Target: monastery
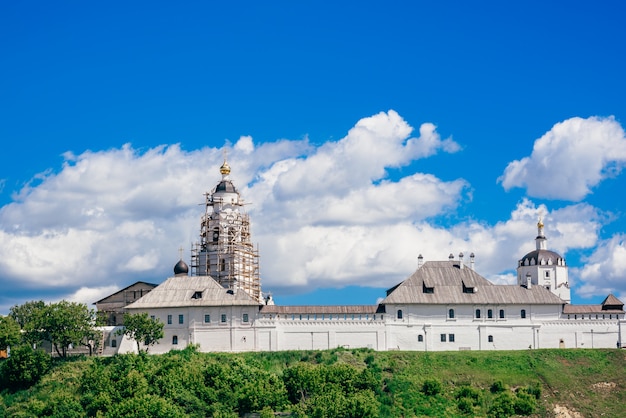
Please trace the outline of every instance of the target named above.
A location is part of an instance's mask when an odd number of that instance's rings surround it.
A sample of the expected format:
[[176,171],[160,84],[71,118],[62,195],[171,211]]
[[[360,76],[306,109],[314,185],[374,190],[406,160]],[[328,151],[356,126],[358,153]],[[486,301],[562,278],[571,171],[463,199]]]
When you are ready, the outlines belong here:
[[97,310],[107,318],[101,353],[105,355],[137,351],[135,342],[116,333],[123,325],[123,314],[144,312],[164,323],[164,338],[150,348],[150,353],[161,353],[195,344],[202,351],[223,351],[227,352],[326,349],[337,347],[428,351],[457,350],[512,350],[550,348],[619,348],[622,344],[622,328],[626,323],[623,303],[611,294],[599,305],[572,305],[568,280],[568,268],[564,258],[548,249],[542,220],[537,225],[536,248],[518,260],[516,285],[495,285],[474,271],[474,253],[466,264],[463,253],[443,261],[425,261],[419,255],[417,270],[402,282],[386,291],[386,296],[378,305],[312,306],[279,306],[262,293],[259,271],[259,254],[252,244],[249,215],[243,210],[243,200],[230,178],[230,167],[225,160],[220,169],[222,178],[211,192],[205,194],[205,212],[200,221],[200,240],[191,250],[191,269],[182,259],[174,266],[174,275],[158,285],[138,282],[97,302]]

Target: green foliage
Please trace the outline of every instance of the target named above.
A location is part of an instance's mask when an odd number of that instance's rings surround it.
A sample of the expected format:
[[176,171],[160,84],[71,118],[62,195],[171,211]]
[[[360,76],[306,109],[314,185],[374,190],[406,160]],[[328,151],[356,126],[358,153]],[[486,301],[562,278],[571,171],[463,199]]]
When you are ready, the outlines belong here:
[[7,317],[0,316],[0,350],[5,350],[9,347],[14,347],[19,344],[21,339],[20,328],[19,324],[10,316],[5,316]]
[[[0,417],[65,416],[115,417],[122,416],[237,417],[252,413],[270,417],[275,412],[291,413],[293,417],[339,417],[478,416],[505,417],[516,415],[549,416],[554,403],[564,404],[589,416],[619,417],[626,398],[622,390],[600,392],[589,389],[600,380],[621,384],[626,378],[626,356],[621,350],[534,350],[530,352],[453,352],[433,353],[399,352],[373,352],[369,350],[331,350],[322,352],[306,351],[231,354],[225,353],[199,353],[191,347],[162,355],[130,354],[105,358],[93,357],[53,360],[51,369],[36,381],[10,391],[0,391]],[[0,363],[4,379],[8,360]],[[544,390],[544,381],[551,386],[549,391]],[[514,394],[508,386],[518,388]]]
[[496,394],[500,393],[506,390],[507,389],[506,387],[501,380],[499,380],[494,382],[493,382],[491,386],[490,387],[490,392]]
[[92,349],[92,342],[98,339],[99,332],[95,330],[93,320],[93,311],[89,310],[85,304],[63,301],[46,305],[43,301],[28,302],[20,306],[11,307],[10,315],[19,325],[23,332],[24,341],[31,345],[46,341],[50,342],[60,357],[66,357],[68,345],[85,345]]
[[9,314],[19,325],[24,332],[23,337],[25,343],[33,345],[33,344],[37,344],[43,340],[43,336],[39,331],[37,327],[37,321],[46,305],[43,301],[30,301],[32,302],[27,302],[21,305],[16,305],[11,308]]
[[2,377],[2,386],[11,390],[27,388],[39,381],[43,375],[47,373],[51,366],[51,360],[48,354],[40,350],[34,350],[29,346],[20,346],[11,351],[11,355],[2,365],[1,373]]
[[[164,334],[163,330],[164,324],[157,319],[150,318],[147,313],[130,314],[124,314],[124,330],[120,333],[136,341],[138,352],[144,351],[148,353],[149,347],[157,343],[159,339],[163,338]],[[141,344],[143,343],[145,350],[141,350]]]
[[488,412],[488,417],[499,418],[504,418],[509,417],[514,414],[515,410],[514,407],[515,401],[515,397],[509,392],[503,392],[498,395],[494,400]]
[[423,382],[421,391],[426,395],[429,396],[434,396],[440,393],[442,389],[442,385],[440,381],[436,379],[428,379]]

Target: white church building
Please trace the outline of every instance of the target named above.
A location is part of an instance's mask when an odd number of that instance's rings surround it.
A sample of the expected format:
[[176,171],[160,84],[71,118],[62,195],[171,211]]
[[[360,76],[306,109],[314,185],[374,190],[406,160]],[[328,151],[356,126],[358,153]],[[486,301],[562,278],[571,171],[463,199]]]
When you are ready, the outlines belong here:
[[[474,271],[474,253],[469,256],[469,264],[465,264],[463,253],[456,258],[451,254],[446,261],[424,261],[420,254],[417,270],[402,282],[388,290],[386,296],[378,305],[304,306],[280,306],[273,303],[271,296],[263,297],[259,274],[259,254],[251,242],[250,219],[243,209],[244,203],[230,177],[230,168],[226,160],[220,169],[222,178],[215,188],[205,196],[205,212],[201,219],[200,240],[192,249],[191,268],[181,259],[174,268],[174,275],[125,306],[122,312],[137,313],[144,312],[164,324],[164,337],[149,351],[153,353],[161,353],[195,344],[202,351],[224,351],[228,352],[327,349],[336,347],[429,351],[456,350],[510,350],[552,348],[613,348],[622,346],[622,328],[626,323],[623,303],[611,294],[600,305],[572,305],[568,280],[568,268],[564,258],[548,249],[542,221],[537,224],[536,249],[523,256],[517,264],[517,285],[495,285]],[[115,333],[120,326],[106,327],[103,355],[136,351],[136,343]],[[106,305],[106,298],[96,303],[98,309]]]

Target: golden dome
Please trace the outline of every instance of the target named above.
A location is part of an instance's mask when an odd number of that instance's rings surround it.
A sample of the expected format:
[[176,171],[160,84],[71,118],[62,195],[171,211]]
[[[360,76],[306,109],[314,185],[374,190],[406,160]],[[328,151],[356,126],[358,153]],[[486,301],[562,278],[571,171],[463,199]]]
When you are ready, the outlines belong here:
[[227,175],[229,174],[231,170],[229,165],[225,159],[224,162],[220,168],[220,173],[223,175]]

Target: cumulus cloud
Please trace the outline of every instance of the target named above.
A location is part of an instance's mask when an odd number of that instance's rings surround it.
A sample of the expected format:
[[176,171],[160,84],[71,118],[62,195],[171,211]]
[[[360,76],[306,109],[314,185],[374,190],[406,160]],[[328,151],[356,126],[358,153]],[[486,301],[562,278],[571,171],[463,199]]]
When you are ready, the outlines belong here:
[[601,241],[598,246],[592,254],[584,260],[585,262],[583,267],[574,270],[575,277],[582,283],[578,291],[583,297],[602,296],[606,295],[617,290],[617,296],[623,301],[626,297],[626,286],[624,273],[626,270],[626,234],[616,234],[609,239]]
[[526,188],[528,195],[532,197],[579,201],[589,194],[602,180],[618,175],[626,162],[626,138],[622,126],[613,118],[590,117],[586,119],[575,117],[553,125],[551,130],[535,141],[531,156],[510,162],[502,175],[498,180],[506,190],[516,187]]
[[[21,288],[39,289],[46,297],[99,298],[103,289],[121,288],[137,280],[160,281],[166,277],[177,260],[179,246],[188,249],[197,238],[204,192],[211,190],[219,178],[219,169],[224,157],[223,148],[213,148],[185,151],[177,145],[163,145],[140,152],[127,143],[118,149],[65,153],[62,168],[41,173],[13,197],[13,202],[0,208],[0,248],[5,256],[0,261],[0,284],[5,288],[12,282],[15,295]],[[466,183],[462,180],[444,182],[429,174],[416,173],[396,181],[386,179],[386,168],[402,166],[440,151],[455,152],[460,148],[452,139],[440,139],[433,124],[423,124],[416,139],[410,136],[413,130],[394,110],[360,120],[343,139],[314,147],[307,140],[280,140],[256,144],[250,136],[243,136],[233,144],[226,144],[228,158],[233,168],[232,177],[247,200],[254,202],[249,208],[257,233],[255,237],[263,249],[264,266],[281,265],[272,255],[271,245],[291,245],[291,236],[301,241],[300,252],[327,241],[304,227],[324,229],[327,239],[334,239],[332,229],[339,224],[347,235],[366,229],[365,235],[373,236],[373,225],[392,225],[402,223],[409,224],[457,206]],[[310,285],[312,279],[328,273],[348,284],[357,273],[336,275],[325,264],[337,264],[321,256],[310,261],[304,275],[295,270],[266,268],[267,285],[290,284],[303,280]],[[363,258],[357,265],[369,266],[361,252],[364,247],[356,245],[345,257]]]
[[[514,281],[517,259],[533,249],[538,213],[543,213],[550,247],[560,252],[594,246],[604,219],[597,209],[584,203],[549,210],[526,199],[519,202],[506,219],[494,224],[469,219],[442,227],[438,221],[454,213],[460,205],[471,203],[470,186],[464,178],[445,181],[430,173],[415,172],[391,179],[386,172],[441,152],[457,152],[462,148],[450,138],[442,139],[433,124],[423,123],[417,132],[393,110],[362,119],[342,139],[313,146],[307,138],[296,140],[283,139],[256,144],[251,136],[242,136],[234,144],[226,143],[227,157],[232,169],[231,176],[248,204],[254,242],[259,244],[263,290],[272,291],[280,303],[280,293],[353,285],[391,287],[415,270],[419,253],[427,260],[443,260],[451,253],[476,253],[476,270],[498,284]],[[56,300],[63,298],[91,303],[138,280],[159,283],[172,273],[182,245],[187,262],[191,243],[197,242],[204,193],[211,190],[219,180],[219,167],[224,159],[223,147],[185,151],[177,145],[160,146],[140,152],[127,144],[118,149],[65,154],[65,162],[59,170],[45,172],[15,195],[13,202],[0,208],[0,287],[11,290],[12,300],[0,297],[0,312],[14,304],[37,298]]]

